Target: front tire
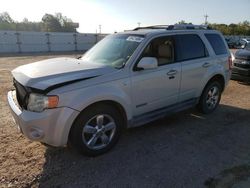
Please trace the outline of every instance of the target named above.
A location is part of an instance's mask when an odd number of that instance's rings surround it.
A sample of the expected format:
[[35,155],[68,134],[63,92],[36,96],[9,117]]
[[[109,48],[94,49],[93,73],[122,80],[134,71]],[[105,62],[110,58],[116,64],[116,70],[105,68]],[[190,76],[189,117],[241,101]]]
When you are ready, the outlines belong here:
[[123,119],[121,115],[117,109],[110,105],[104,104],[98,104],[100,105],[95,105],[88,108],[82,112],[80,114],[77,118],[72,127],[70,132],[69,139],[69,143],[73,148],[79,152],[88,156],[97,156],[102,154],[108,151],[115,146],[121,134],[123,123]]
[[207,114],[212,113],[217,107],[220,101],[221,97],[222,88],[221,84],[217,81],[213,81],[209,83],[208,84],[203,91],[202,95],[201,96],[199,101],[198,108],[202,113]]

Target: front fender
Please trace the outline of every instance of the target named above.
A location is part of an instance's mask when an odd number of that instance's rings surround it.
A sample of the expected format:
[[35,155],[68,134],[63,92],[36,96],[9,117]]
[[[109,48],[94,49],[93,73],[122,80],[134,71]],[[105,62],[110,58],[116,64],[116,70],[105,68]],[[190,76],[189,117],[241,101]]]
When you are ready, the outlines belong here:
[[131,102],[130,93],[130,89],[126,84],[124,85],[121,83],[113,83],[107,84],[108,83],[101,85],[95,85],[90,87],[74,90],[64,93],[60,96],[59,95],[60,101],[60,106],[66,106],[75,110],[80,111],[84,110],[85,108],[94,103],[108,100],[111,101],[118,103],[122,106],[126,114],[128,121],[132,118]]

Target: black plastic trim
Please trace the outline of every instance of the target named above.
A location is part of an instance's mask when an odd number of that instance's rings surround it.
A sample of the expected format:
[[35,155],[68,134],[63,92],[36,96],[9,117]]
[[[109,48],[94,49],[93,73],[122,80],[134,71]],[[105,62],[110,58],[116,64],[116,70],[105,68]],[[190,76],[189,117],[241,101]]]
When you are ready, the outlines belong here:
[[193,107],[198,103],[199,99],[200,98],[193,98],[188,100],[173,104],[174,105],[167,106],[153,111],[147,112],[138,116],[133,117],[131,121],[128,122],[128,127],[136,127],[153,121],[167,116],[172,114],[176,112],[182,111],[189,108]]

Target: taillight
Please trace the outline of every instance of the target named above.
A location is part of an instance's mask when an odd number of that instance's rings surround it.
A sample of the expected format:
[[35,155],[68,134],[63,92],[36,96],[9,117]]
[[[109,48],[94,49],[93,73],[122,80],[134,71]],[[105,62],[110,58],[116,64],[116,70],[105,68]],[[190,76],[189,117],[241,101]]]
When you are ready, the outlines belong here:
[[233,69],[232,68],[232,57],[230,56],[229,55],[228,60],[229,70]]

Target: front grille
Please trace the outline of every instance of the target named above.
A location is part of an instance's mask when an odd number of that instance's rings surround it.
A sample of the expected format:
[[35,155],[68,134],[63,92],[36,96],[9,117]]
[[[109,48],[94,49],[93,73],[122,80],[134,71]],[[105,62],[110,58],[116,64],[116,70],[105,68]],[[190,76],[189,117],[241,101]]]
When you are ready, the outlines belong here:
[[234,66],[242,68],[249,68],[250,70],[250,64],[246,64],[238,63],[234,63]]
[[15,89],[16,89],[16,94],[17,100],[20,106],[21,107],[25,109],[27,108],[27,101],[26,103],[27,99],[28,93],[26,90],[26,88],[14,79],[13,81]]
[[240,69],[235,67],[232,69],[232,73],[235,74],[237,74],[246,76],[250,76],[250,70],[244,69]]

